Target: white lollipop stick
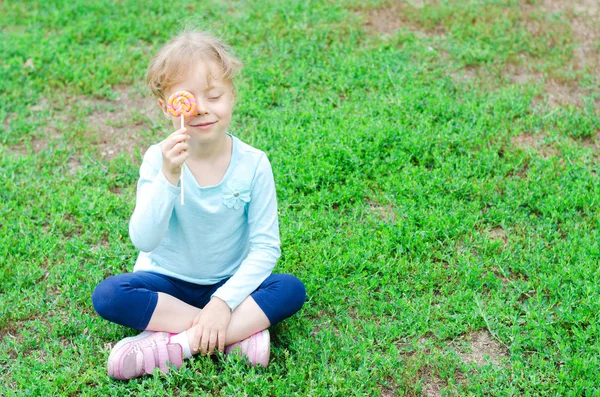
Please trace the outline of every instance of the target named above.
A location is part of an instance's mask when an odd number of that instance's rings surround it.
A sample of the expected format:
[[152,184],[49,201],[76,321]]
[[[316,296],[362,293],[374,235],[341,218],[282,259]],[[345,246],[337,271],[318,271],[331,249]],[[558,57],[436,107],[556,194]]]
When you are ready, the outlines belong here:
[[[182,163],[181,168],[181,173],[180,177],[181,185],[181,204],[183,207],[184,203],[184,163]],[[181,114],[181,129],[185,128],[184,127],[184,116],[185,115]]]

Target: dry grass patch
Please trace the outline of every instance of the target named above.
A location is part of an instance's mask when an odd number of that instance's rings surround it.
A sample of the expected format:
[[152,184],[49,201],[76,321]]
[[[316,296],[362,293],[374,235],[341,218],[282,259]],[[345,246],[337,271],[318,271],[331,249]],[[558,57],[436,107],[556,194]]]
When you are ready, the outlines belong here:
[[[521,54],[520,59],[513,56],[505,65],[494,65],[492,71],[486,66],[473,66],[459,70],[451,71],[450,75],[457,84],[475,80],[484,85],[491,71],[496,77],[517,84],[541,84],[546,94],[544,99],[551,108],[562,106],[584,107],[584,99],[592,94],[592,89],[584,87],[580,84],[581,73],[585,72],[592,76],[600,76],[600,3],[596,0],[542,0],[536,5],[523,4],[518,10],[505,10],[505,14],[515,13],[516,23],[523,27],[536,43],[544,43],[549,48],[560,48],[570,44],[569,37],[572,35],[573,55],[566,65],[556,66],[546,65],[548,60]],[[401,29],[409,30],[418,37],[423,38],[434,36],[445,37],[447,28],[443,22],[429,27],[419,21],[419,10],[425,6],[425,1],[409,0],[399,1],[386,1],[383,6],[371,9],[362,9],[356,12],[364,21],[363,26],[369,32],[376,35],[389,35]],[[593,106],[600,110],[600,98]],[[427,6],[438,7],[439,3],[431,2]],[[549,15],[558,17],[549,19]],[[441,51],[442,57],[448,57]],[[452,22],[450,15],[448,24]],[[501,18],[498,16],[486,18]]]
[[402,392],[400,387],[399,387],[391,376],[388,376],[383,384],[379,384],[379,388],[381,393],[380,396],[383,397],[395,397],[399,395],[395,391],[399,390],[401,394],[400,395],[404,395]]
[[478,69],[470,66],[468,67],[451,71],[449,74],[453,81],[457,84],[463,84],[475,80],[478,76]]
[[505,232],[502,227],[497,226],[493,228],[488,232],[488,236],[493,240],[500,240],[504,242],[506,244],[507,240],[507,236]]
[[[122,153],[132,156],[137,148],[144,149],[148,146],[151,127],[158,123],[167,123],[160,110],[150,96],[142,94],[135,86],[119,86],[113,89],[117,95],[116,100],[82,97],[76,97],[66,98],[65,103],[52,105],[45,99],[28,109],[41,115],[47,119],[38,133],[25,142],[13,146],[9,149],[14,153],[25,155],[29,153],[38,154],[47,148],[50,142],[60,140],[72,134],[74,128],[80,128],[75,123],[82,120],[85,124],[85,129],[82,135],[78,135],[76,139],[97,147],[99,154],[104,160],[109,160]],[[71,156],[68,163],[68,167],[71,174],[75,174],[81,166],[81,160]],[[10,113],[3,122],[6,128],[10,128],[10,123],[19,115]]]
[[559,150],[555,148],[555,147],[544,142],[545,138],[544,134],[537,134],[525,133],[515,136],[511,137],[511,144],[516,147],[525,150],[532,150],[541,156],[545,158],[559,156],[560,154]]
[[435,374],[430,366],[426,366],[418,370],[419,377],[423,382],[423,396],[432,397],[442,397],[441,390],[447,385]]
[[369,212],[373,214],[380,220],[387,223],[394,223],[396,220],[395,212],[395,208],[391,205],[385,205],[381,204],[374,200],[368,199],[367,202],[369,206]]
[[405,1],[393,1],[379,8],[358,11],[358,15],[365,21],[363,25],[367,31],[376,34],[389,35],[401,29],[405,29],[414,33],[419,37],[424,37],[435,34],[444,34],[441,27],[434,30],[427,30],[422,25],[410,18],[407,11],[412,9],[424,8],[424,0],[407,0]]
[[10,148],[10,151],[22,155],[26,155],[32,152],[36,154],[41,152],[48,147],[48,138],[44,139],[36,137],[27,142],[20,143]]
[[542,74],[538,72],[533,71],[523,65],[518,65],[508,64],[504,70],[504,77],[509,79],[512,83],[519,84],[538,83],[543,82],[544,78]]
[[466,351],[459,351],[462,360],[466,363],[473,363],[479,366],[485,365],[488,363],[498,366],[500,365],[502,359],[508,357],[508,351],[506,347],[494,339],[492,335],[486,330],[481,330],[479,331],[473,332],[467,336],[468,344]]
[[[570,33],[573,46],[573,55],[566,65],[560,67],[545,65],[547,59],[536,58],[523,54],[504,65],[499,65],[500,77],[509,82],[517,85],[528,84],[542,84],[546,98],[537,98],[534,103],[535,106],[544,99],[551,108],[562,106],[584,107],[583,99],[593,93],[591,89],[583,87],[579,80],[582,72],[586,72],[592,76],[600,75],[600,23],[597,0],[580,0],[573,2],[566,0],[544,0],[541,4],[534,6],[524,5],[522,9],[523,23],[527,32],[531,35],[536,42],[547,42],[548,48],[555,48],[571,44],[567,39]],[[544,15],[556,15],[563,21],[550,24],[540,17],[540,12]],[[484,71],[477,68],[474,73],[471,69],[464,74],[470,78],[477,77],[482,81]],[[597,99],[595,106],[599,110],[600,104]]]
[[506,233],[502,227],[497,226],[492,228],[492,229],[488,231],[488,237],[492,240],[497,241],[501,241],[503,245],[503,248],[506,248],[508,240],[507,234]]
[[[600,3],[596,0],[543,0],[540,6],[545,13],[562,16],[569,26],[574,46],[572,58],[566,66],[565,71],[571,70],[585,72],[592,76],[598,76],[600,72]],[[548,94],[548,102],[551,107],[562,106],[584,107],[583,98],[592,94],[591,89],[584,89],[578,81],[550,71],[551,76],[545,79],[545,89]],[[595,108],[600,110],[600,101],[596,99]]]
[[586,69],[592,74],[600,74],[600,2],[597,0],[544,0],[542,4],[542,9],[551,13],[559,13],[565,16],[570,24],[574,41],[578,44],[574,50],[574,67],[581,69]]
[[93,110],[86,119],[93,143],[97,145],[101,156],[106,159],[110,159],[122,153],[132,156],[136,148],[144,149],[148,144],[148,132],[154,123],[161,122],[162,115],[155,102],[148,96],[143,95],[132,86],[122,86],[115,89],[118,95],[116,100],[93,99],[84,101],[84,105],[91,106]]
[[598,151],[600,151],[600,130],[599,130],[591,137],[587,137],[583,138],[582,143],[585,148],[591,149],[597,152],[596,155],[597,156],[599,155]]
[[[548,103],[550,107],[565,106],[572,106],[580,108],[584,106],[583,98],[588,96],[589,92],[581,87],[577,81],[561,81],[554,79],[548,79],[545,85],[545,89],[548,95]],[[598,108],[600,104],[597,102],[596,107]]]
[[19,333],[19,331],[25,322],[27,320],[18,320],[0,327],[0,340],[4,339],[6,337],[12,338],[16,338]]
[[75,175],[82,166],[82,164],[78,157],[74,157],[73,156],[69,158],[68,162],[68,166],[69,172],[71,175]]
[[[41,126],[37,132],[28,139],[10,147],[11,152],[21,155],[26,155],[31,153],[38,154],[47,148],[50,141],[61,137],[61,122],[65,121],[69,118],[53,114],[51,106],[49,102],[46,98],[42,98],[39,102],[28,109],[32,113],[38,115],[42,121]],[[15,121],[20,117],[28,117],[24,113],[14,112],[9,112],[6,116],[3,122],[4,128],[8,131],[11,127],[11,123]]]

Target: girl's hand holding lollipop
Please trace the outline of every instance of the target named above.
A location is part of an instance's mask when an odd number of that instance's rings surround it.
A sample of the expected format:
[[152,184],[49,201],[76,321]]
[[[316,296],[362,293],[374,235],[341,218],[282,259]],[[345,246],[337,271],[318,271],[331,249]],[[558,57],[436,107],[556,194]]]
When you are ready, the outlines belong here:
[[[168,99],[167,110],[173,117],[181,117],[181,129],[184,129],[184,119],[192,116],[197,113],[197,105],[195,97],[190,93],[186,91],[179,91],[172,94]],[[180,180],[181,180],[181,205],[184,205],[184,185],[183,164],[182,164]]]

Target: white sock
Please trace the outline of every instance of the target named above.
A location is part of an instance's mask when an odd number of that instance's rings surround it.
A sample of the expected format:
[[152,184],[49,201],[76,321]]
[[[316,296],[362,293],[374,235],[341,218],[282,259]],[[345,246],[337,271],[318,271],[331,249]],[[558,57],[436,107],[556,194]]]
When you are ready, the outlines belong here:
[[187,335],[187,331],[184,331],[180,333],[175,335],[171,335],[170,340],[171,343],[175,343],[179,344],[182,348],[183,354],[183,358],[186,359],[192,357],[192,355]]

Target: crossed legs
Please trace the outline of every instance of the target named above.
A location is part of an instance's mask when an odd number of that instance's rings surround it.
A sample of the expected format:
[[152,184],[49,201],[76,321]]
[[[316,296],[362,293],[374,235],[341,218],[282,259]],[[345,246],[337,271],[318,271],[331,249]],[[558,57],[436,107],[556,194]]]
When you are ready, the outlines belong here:
[[[201,309],[188,304],[172,296],[165,293],[159,292],[157,303],[146,329],[153,331],[160,331],[172,333],[179,333],[187,330],[189,340],[193,340],[192,329],[192,323],[194,319],[201,311]],[[233,311],[226,335],[225,345],[233,344],[269,327],[270,323],[268,318],[251,296],[249,296]]]

